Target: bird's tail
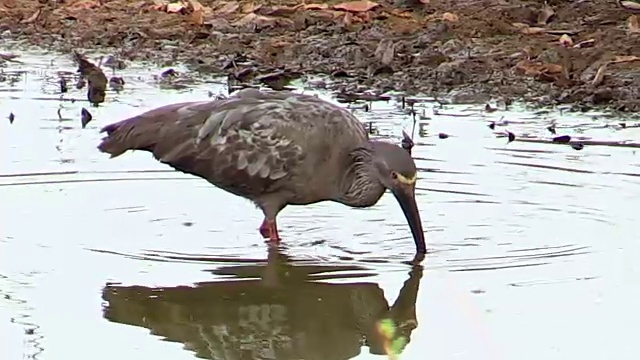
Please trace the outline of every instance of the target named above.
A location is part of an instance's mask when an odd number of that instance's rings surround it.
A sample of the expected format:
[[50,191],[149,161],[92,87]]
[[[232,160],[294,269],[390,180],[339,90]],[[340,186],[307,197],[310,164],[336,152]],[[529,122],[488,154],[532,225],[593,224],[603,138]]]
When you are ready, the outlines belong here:
[[106,132],[107,136],[104,137],[98,147],[100,151],[111,155],[111,158],[116,157],[129,150],[139,150],[152,151],[157,140],[158,128],[160,124],[149,118],[134,117],[130,119],[125,120],[108,125],[101,129],[101,133]]

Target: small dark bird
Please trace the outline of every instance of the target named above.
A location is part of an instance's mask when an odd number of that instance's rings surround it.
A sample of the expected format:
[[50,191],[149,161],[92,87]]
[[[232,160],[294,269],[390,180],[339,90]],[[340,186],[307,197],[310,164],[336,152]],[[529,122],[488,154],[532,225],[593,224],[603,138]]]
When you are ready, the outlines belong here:
[[556,130],[555,125],[550,125],[547,129],[550,133],[555,135],[556,134]]
[[225,191],[252,200],[262,211],[265,217],[260,229],[262,236],[276,243],[280,241],[276,221],[277,214],[288,205],[305,205],[331,200],[354,208],[365,208],[375,205],[387,189],[393,193],[402,208],[412,233],[418,255],[425,255],[426,248],[421,220],[415,197],[417,170],[410,153],[401,147],[387,142],[369,139],[366,126],[347,110],[313,96],[287,92],[265,92],[249,88],[238,91],[227,99],[173,104],[164,106],[104,127],[101,131],[107,134],[97,148],[115,158],[129,150],[141,150],[151,152],[156,159],[180,171],[203,178]]
[[491,130],[495,130],[495,126],[496,126],[495,122],[491,122],[488,126]]
[[444,133],[439,133],[438,136],[440,139],[446,139],[450,136],[448,134]]
[[81,110],[81,122],[83,130],[85,127],[86,129],[86,125],[92,120],[92,116],[90,112],[86,109],[83,107]]
[[570,145],[573,149],[578,150],[578,151],[583,149],[584,148],[584,144],[580,143],[571,143]]
[[15,115],[11,112],[8,118],[10,122],[10,124],[14,124],[13,123],[15,119]]
[[59,80],[59,84],[60,90],[61,93],[65,93],[68,92],[68,88],[67,83],[65,79],[66,78],[61,77]]
[[622,122],[618,124],[620,125],[619,126],[623,129],[627,128],[626,127],[626,123]]
[[571,141],[571,137],[568,135],[561,135],[563,136],[558,136],[553,138],[552,140],[554,143],[567,144]]
[[507,130],[506,131],[508,136],[508,140],[507,144],[511,142],[515,141],[516,137],[515,134]]

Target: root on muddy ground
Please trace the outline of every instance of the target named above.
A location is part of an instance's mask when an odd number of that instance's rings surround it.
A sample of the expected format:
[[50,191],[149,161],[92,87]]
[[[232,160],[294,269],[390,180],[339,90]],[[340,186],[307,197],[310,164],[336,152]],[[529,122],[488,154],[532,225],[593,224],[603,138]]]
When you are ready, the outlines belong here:
[[0,0],[0,31],[5,39],[21,39],[31,44],[62,50],[110,48],[118,58],[129,60],[147,60],[165,65],[183,61],[199,72],[226,74],[233,82],[246,83],[258,81],[282,88],[288,79],[305,74],[326,74],[341,81],[346,92],[369,88],[382,92],[391,90],[449,97],[454,102],[482,102],[494,98],[522,100],[544,105],[570,103],[581,109],[603,104],[620,111],[640,111],[640,22],[632,1],[603,0],[547,1],[472,0],[383,0],[379,1],[245,0],[236,1],[188,0],[181,1],[79,0]]

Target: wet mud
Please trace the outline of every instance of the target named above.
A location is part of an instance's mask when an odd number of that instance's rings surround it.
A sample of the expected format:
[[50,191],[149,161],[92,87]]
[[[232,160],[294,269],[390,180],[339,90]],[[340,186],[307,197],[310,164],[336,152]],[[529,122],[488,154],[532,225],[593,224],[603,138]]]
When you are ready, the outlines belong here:
[[[595,106],[606,106],[622,111],[640,111],[640,28],[631,1],[623,1],[624,8],[615,0],[587,1],[400,0],[343,2],[255,1],[183,1],[67,0],[63,1],[3,0],[0,4],[2,37],[57,50],[96,49],[111,48],[114,56],[122,61],[147,60],[164,65],[185,63],[202,74],[226,74],[231,83],[241,86],[258,83],[281,89],[293,79],[320,73],[333,79],[330,83],[317,79],[314,85],[349,94],[371,89],[380,92],[395,90],[410,94],[424,94],[445,98],[455,103],[483,102],[493,99],[508,103],[516,99],[544,105],[573,104],[575,110],[583,111]],[[113,66],[125,66],[125,62],[115,62]]]

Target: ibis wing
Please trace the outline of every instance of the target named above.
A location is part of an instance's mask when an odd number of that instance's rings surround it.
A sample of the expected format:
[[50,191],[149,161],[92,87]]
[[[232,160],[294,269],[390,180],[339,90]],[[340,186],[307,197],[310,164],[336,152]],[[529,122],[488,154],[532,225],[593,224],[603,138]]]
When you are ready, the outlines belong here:
[[240,97],[234,97],[225,100],[205,103],[189,103],[175,111],[179,119],[162,128],[160,138],[153,150],[153,154],[158,160],[184,172],[205,178],[214,184],[234,193],[245,196],[256,195],[275,190],[274,186],[278,180],[286,177],[297,164],[304,160],[305,155],[300,134],[295,125],[272,111],[274,109],[254,99],[244,99]]

